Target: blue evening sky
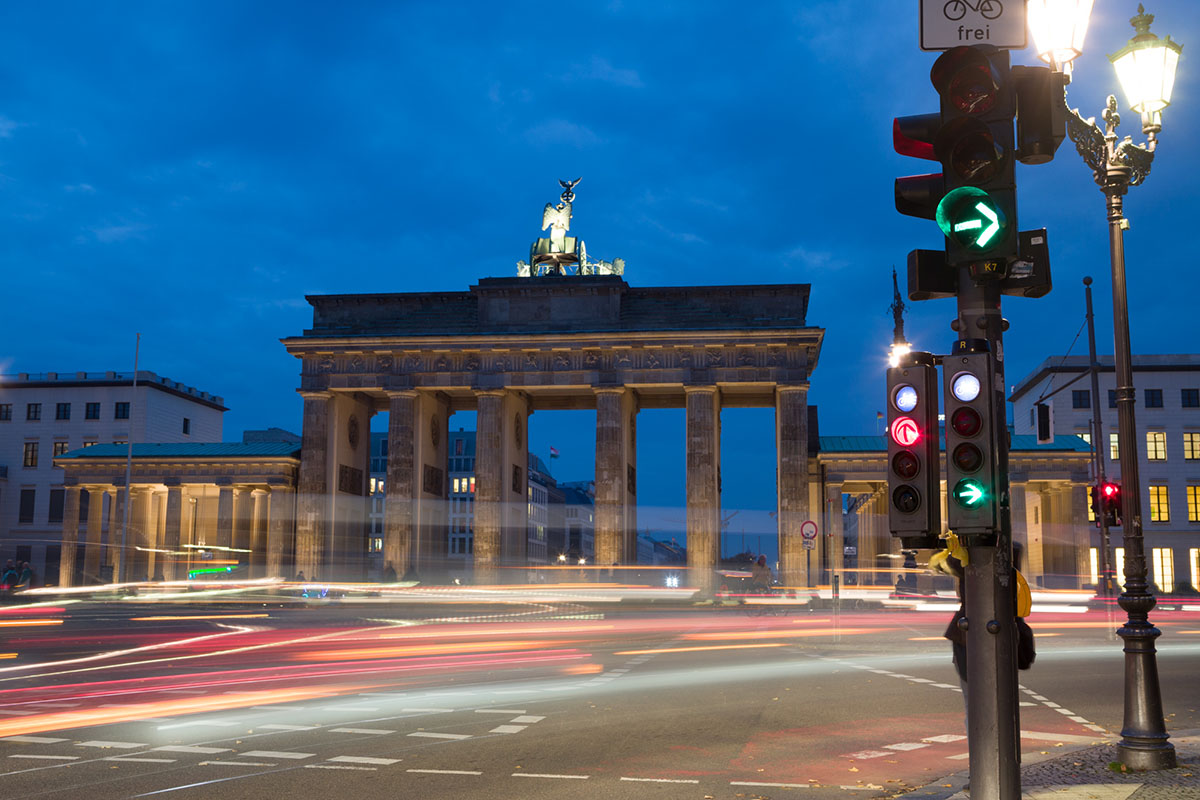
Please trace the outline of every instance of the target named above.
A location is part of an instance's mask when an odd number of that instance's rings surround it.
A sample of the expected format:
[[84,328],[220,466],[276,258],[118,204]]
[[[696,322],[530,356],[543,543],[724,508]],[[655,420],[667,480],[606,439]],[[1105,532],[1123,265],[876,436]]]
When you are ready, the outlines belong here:
[[[892,152],[892,117],[937,110],[927,74],[936,55],[918,50],[918,2],[518,2],[268,3],[267,2],[9,3],[0,30],[0,161],[4,290],[0,298],[0,373],[131,369],[135,332],[142,332],[141,366],[226,397],[225,439],[236,440],[245,428],[299,428],[298,365],[277,342],[312,321],[304,294],[465,290],[483,276],[511,276],[539,230],[542,204],[558,197],[557,179],[581,176],[573,227],[595,257],[626,259],[628,282],[638,286],[798,282],[812,284],[809,323],[827,330],[810,396],[825,434],[875,434],[882,404],[884,355],[891,336],[891,266],[902,269],[908,249],[941,246],[935,225],[894,212],[891,183],[896,176],[937,169]],[[1129,292],[1135,353],[1196,352],[1196,307],[1200,97],[1191,51],[1200,47],[1200,17],[1192,0],[1154,0],[1155,30],[1186,45],[1153,175],[1127,199]],[[1050,354],[1084,353],[1082,276],[1095,276],[1099,350],[1111,353],[1111,298],[1104,200],[1069,141],[1050,165],[1019,168],[1021,228],[1048,227],[1056,289],[1044,300],[1006,299],[1008,383],[1014,383]],[[774,435],[770,411],[734,409],[724,417],[724,504],[742,510],[729,527],[752,538],[772,525],[765,512],[774,506]],[[683,411],[646,411],[639,420],[639,501],[670,510],[642,517],[659,531],[683,514]],[[1126,43],[1137,2],[1098,0],[1068,99],[1090,117],[1118,87],[1106,56]],[[545,459],[551,444],[563,452],[553,471],[564,480],[590,477],[594,457],[593,414],[544,413],[531,419],[532,444]],[[944,353],[952,340],[953,300],[913,304],[906,328],[915,345]],[[1141,138],[1136,116],[1128,112],[1121,132]],[[1014,63],[1034,63],[1028,50],[1014,53]]]

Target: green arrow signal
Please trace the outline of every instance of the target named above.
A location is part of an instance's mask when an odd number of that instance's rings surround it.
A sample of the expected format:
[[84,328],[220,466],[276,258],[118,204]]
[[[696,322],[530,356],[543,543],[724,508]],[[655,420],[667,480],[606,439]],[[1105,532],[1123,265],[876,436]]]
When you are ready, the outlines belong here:
[[954,498],[962,507],[973,508],[980,506],[986,498],[986,491],[980,482],[969,479],[963,479],[958,482],[954,489]]
[[[1004,216],[988,193],[975,187],[968,186],[956,189],[946,194],[939,204],[936,213],[936,220],[945,235],[953,238],[964,246],[985,249],[997,236],[1006,222]],[[973,232],[977,232],[972,241],[969,235]]]

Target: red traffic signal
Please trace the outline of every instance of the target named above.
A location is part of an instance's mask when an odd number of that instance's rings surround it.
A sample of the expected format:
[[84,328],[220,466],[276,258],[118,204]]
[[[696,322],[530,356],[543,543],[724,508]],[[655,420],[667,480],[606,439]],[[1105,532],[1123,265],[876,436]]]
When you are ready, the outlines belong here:
[[1122,520],[1121,507],[1122,501],[1121,486],[1113,482],[1105,482],[1100,486],[1101,503],[1105,517],[1106,524],[1110,526],[1120,525]]

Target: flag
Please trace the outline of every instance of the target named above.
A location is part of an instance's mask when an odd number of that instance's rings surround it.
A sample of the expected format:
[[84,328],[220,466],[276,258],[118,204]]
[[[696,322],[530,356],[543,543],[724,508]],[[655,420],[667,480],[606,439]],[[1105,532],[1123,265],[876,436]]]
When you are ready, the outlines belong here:
[[881,420],[884,419],[884,414],[881,412],[877,412],[877,420]]
[[550,447],[550,457],[553,459],[559,457],[559,452],[555,447]]

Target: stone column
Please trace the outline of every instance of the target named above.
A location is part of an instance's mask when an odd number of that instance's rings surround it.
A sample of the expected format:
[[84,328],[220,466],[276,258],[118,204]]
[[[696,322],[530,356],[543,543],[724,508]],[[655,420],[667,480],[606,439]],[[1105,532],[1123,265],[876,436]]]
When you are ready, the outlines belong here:
[[[232,480],[228,478],[223,478],[216,481],[219,487],[217,516],[216,545],[221,548],[232,548],[234,520],[234,490],[232,486]],[[222,551],[224,557],[228,556],[228,551]]]
[[[237,550],[242,551],[249,550],[249,532],[252,504],[251,488],[243,486],[234,486],[234,523],[232,535],[233,547]],[[249,560],[248,553],[244,552],[237,552],[236,556],[242,564],[248,564]]]
[[179,479],[167,479],[166,516],[162,548],[170,552],[164,556],[162,574],[165,581],[181,580],[185,576],[180,574],[179,565],[184,556],[176,555],[181,549],[181,542],[183,507],[182,485]]
[[59,587],[70,587],[74,585],[76,555],[79,529],[80,493],[80,486],[68,486],[65,490],[65,495],[63,515],[63,531],[60,555],[60,561],[58,583]]
[[122,485],[116,485],[110,493],[109,520],[105,563],[112,567],[112,576],[113,582],[119,582],[125,557],[123,549],[124,523],[126,494]]
[[1029,571],[1027,579],[1031,587],[1044,586],[1046,568],[1044,548],[1045,517],[1046,505],[1044,491],[1039,487],[1030,492],[1027,483],[1026,500],[1027,549],[1025,555],[1025,562]]
[[636,563],[636,396],[632,390],[622,387],[595,389],[597,407],[594,528],[596,564]]
[[151,491],[143,487],[134,489],[131,494],[131,505],[129,521],[129,534],[127,542],[131,569],[127,579],[132,581],[149,580],[150,548],[149,532]]
[[686,391],[686,450],[687,552],[690,580],[706,595],[712,595],[716,578],[715,571],[719,559],[721,510],[720,493],[720,391],[714,386],[687,386]]
[[303,572],[308,579],[315,580],[322,565],[327,526],[329,522],[332,489],[329,462],[329,411],[333,396],[327,392],[303,393],[304,403],[301,459],[298,484],[298,508],[296,524],[295,561],[297,570]]
[[295,576],[285,573],[285,558],[290,549],[292,505],[294,501],[293,488],[285,485],[271,486],[267,500],[268,506],[268,521],[266,571],[268,577],[281,577],[288,579]]
[[1091,529],[1088,522],[1089,487],[1084,484],[1072,484],[1065,490],[1068,498],[1068,518],[1064,522],[1070,528],[1075,566],[1075,588],[1080,588],[1086,583],[1090,583],[1090,565]]
[[808,487],[807,385],[776,386],[776,419],[778,527],[780,560],[780,581],[786,586],[811,585],[807,569],[810,557],[803,547],[801,526],[809,517]]
[[445,397],[409,391],[389,392],[388,470],[385,487],[384,568],[390,563],[401,577],[414,570],[418,577],[428,578],[429,574],[442,568],[441,558],[445,555],[447,489],[445,440],[448,436],[449,403]]
[[418,472],[416,437],[418,394],[415,390],[389,393],[388,454],[384,511],[384,561],[391,564],[399,577],[408,574],[411,568],[415,533],[414,527],[415,517],[414,499],[416,495]]
[[840,574],[844,568],[844,545],[845,547],[843,512],[843,484],[839,482],[826,483],[826,529],[825,534],[822,538],[827,547],[827,560],[832,574]]
[[[268,491],[263,489],[253,489],[252,494],[253,509],[250,530],[250,578],[263,578],[267,562],[267,529],[270,510],[270,497]],[[314,576],[306,570],[301,564],[297,564],[298,571],[304,571],[305,577],[309,580],[315,580]]]
[[478,391],[474,555],[475,582],[492,584],[500,578],[500,565],[525,565],[528,530],[527,468],[528,456],[527,443],[528,401],[520,393],[502,390]]
[[1022,562],[1020,569],[1031,587],[1035,585],[1035,577],[1030,570],[1030,528],[1028,516],[1027,497],[1027,482],[1015,480],[1010,474],[1010,515],[1012,527],[1012,537],[1014,544],[1020,544],[1023,551]]
[[104,500],[108,492],[104,487],[89,487],[89,504],[82,580],[84,584],[100,583],[100,567],[102,562],[103,546],[102,538],[104,518]]

